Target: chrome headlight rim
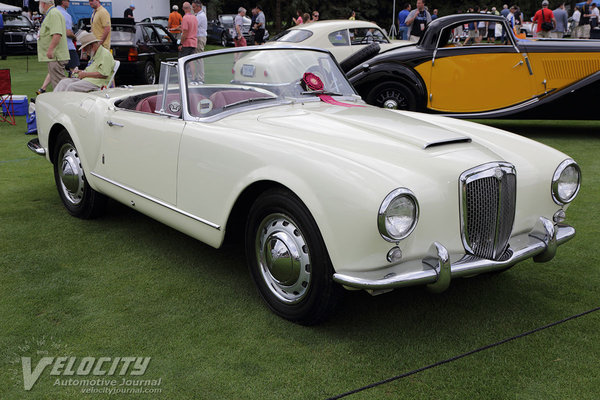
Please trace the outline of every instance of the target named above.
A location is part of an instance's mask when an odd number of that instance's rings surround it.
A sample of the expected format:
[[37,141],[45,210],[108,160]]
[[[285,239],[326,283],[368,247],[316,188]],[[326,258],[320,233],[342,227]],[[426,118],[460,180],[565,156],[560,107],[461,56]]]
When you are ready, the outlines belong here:
[[[391,243],[396,243],[409,236],[415,229],[419,219],[419,204],[414,193],[409,189],[401,187],[394,190],[387,195],[380,206],[377,219],[378,229],[382,238]],[[399,197],[405,197],[410,199],[414,205],[414,219],[409,229],[403,234],[397,237],[390,234],[386,228],[386,213],[391,203]]]
[[[562,162],[558,166],[553,175],[551,187],[551,193],[553,201],[557,204],[561,206],[568,204],[574,200],[578,193],[580,189],[581,183],[581,170],[578,164],[572,159],[567,159]],[[560,178],[563,172],[570,167],[574,167],[577,173],[578,177],[577,184],[577,188],[569,198],[565,199],[561,198],[559,190]]]

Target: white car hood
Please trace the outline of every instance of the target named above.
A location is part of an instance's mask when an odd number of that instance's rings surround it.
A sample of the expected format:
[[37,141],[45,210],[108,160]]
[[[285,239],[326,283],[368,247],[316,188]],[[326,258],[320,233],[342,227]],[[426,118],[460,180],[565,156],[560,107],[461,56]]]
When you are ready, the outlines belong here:
[[[376,146],[394,147],[405,152],[418,152],[435,147],[460,143],[472,143],[472,138],[464,130],[444,128],[437,122],[430,122],[418,117],[420,114],[404,112],[398,112],[370,107],[354,107],[350,108],[325,106],[321,103],[306,103],[301,106],[294,106],[263,112],[256,118],[265,128],[263,132],[275,131],[278,136],[296,138],[303,141],[308,140],[338,148],[349,146],[365,150],[365,147]],[[275,130],[269,129],[274,126]]]

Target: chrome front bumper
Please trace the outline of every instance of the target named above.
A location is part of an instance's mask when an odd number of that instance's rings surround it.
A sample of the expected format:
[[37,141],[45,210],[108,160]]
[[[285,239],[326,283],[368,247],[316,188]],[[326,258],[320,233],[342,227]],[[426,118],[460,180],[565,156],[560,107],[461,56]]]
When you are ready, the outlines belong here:
[[[407,272],[392,272],[387,269],[382,272],[360,273],[353,275],[341,273],[334,273],[333,280],[347,287],[377,291],[424,284],[431,290],[435,292],[440,292],[447,289],[452,278],[468,276],[504,269],[531,257],[537,262],[545,262],[551,260],[554,256],[558,246],[570,240],[575,234],[575,228],[565,224],[555,224],[542,216],[532,231],[526,234],[511,238],[510,255],[506,260],[498,261],[483,259],[468,254],[451,264],[449,253],[443,245],[437,242],[432,243],[427,256],[421,260],[422,270]],[[380,279],[373,276],[377,274],[382,275]]]
[[40,145],[38,137],[34,139],[30,140],[27,145],[28,148],[33,152],[41,156],[43,156],[46,154],[46,150]]

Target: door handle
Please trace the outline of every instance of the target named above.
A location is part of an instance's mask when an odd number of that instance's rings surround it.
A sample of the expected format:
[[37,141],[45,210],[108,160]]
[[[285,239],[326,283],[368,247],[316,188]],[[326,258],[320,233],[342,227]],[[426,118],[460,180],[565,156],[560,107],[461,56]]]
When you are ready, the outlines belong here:
[[124,125],[110,121],[109,119],[107,122],[108,126],[113,127],[113,126],[120,127],[124,127]]
[[524,64],[524,63],[522,60],[520,61],[515,65],[512,67],[513,69]]

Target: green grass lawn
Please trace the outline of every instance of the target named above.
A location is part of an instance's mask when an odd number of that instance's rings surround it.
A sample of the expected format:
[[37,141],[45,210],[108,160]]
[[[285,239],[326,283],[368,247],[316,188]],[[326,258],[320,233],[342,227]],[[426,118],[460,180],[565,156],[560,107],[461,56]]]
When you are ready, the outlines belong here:
[[[583,173],[583,190],[566,215],[579,232],[573,240],[560,248],[556,258],[547,264],[521,263],[506,273],[454,281],[449,290],[437,296],[419,288],[409,288],[374,297],[362,292],[348,292],[337,314],[325,324],[310,328],[294,325],[273,315],[260,299],[247,272],[241,248],[214,249],[112,201],[105,217],[87,222],[68,216],[55,189],[50,163],[26,150],[25,118],[19,116],[17,126],[0,125],[0,399],[72,399],[108,397],[81,393],[81,387],[59,387],[55,382],[69,377],[51,375],[49,366],[29,393],[24,390],[20,356],[32,357],[33,368],[42,357],[152,357],[145,374],[135,379],[161,379],[160,394],[126,394],[123,398],[214,399],[316,399],[329,397],[436,362],[529,330],[600,305],[600,272],[596,240],[600,235],[597,218],[600,213],[600,125],[594,123],[486,122],[515,131],[567,152],[580,163]],[[349,397],[355,399],[594,399],[600,398],[600,313],[595,313],[474,355]],[[19,57],[0,62],[0,68],[11,67],[14,93],[32,96],[44,78],[45,69],[32,58]]]

